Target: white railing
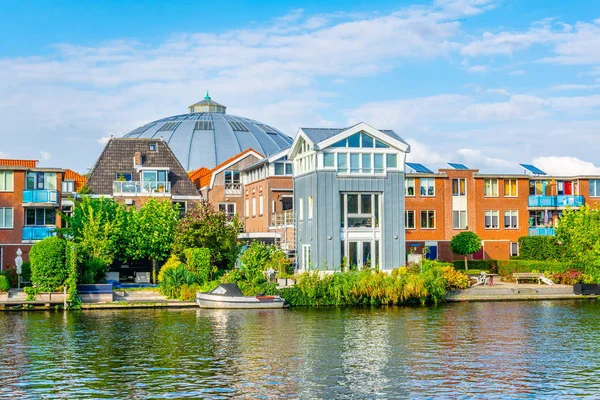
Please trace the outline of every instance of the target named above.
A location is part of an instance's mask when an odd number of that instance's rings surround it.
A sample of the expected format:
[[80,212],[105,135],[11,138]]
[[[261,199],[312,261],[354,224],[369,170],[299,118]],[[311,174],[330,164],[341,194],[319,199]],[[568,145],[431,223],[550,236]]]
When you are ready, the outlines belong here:
[[161,196],[170,195],[171,191],[171,182],[151,182],[129,181],[113,181],[113,195],[121,195],[125,196],[129,195],[134,196],[138,195],[151,196]]
[[275,227],[284,226],[294,226],[295,218],[294,210],[287,210],[280,212],[276,213],[272,213],[271,226]]
[[242,187],[241,183],[225,183],[225,195],[241,195],[242,193]]

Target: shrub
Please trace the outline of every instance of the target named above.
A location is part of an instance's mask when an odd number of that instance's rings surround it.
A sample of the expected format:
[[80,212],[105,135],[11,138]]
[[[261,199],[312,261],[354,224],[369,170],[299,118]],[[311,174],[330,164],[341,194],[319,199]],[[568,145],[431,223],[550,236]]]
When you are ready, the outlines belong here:
[[22,270],[21,278],[23,282],[30,282],[31,280],[31,263],[28,261],[25,262],[24,261],[21,268]]
[[11,286],[9,282],[7,277],[4,275],[0,275],[0,292],[7,292],[9,291]]
[[238,262],[241,270],[246,279],[260,282],[264,281],[264,271],[271,269],[277,272],[281,276],[291,275],[292,267],[291,263],[283,251],[278,247],[258,242],[252,242],[248,248],[239,256]]
[[440,268],[442,272],[442,276],[446,283],[446,289],[450,290],[461,289],[465,289],[469,287],[469,278],[464,274],[453,267],[449,266],[444,266]]
[[226,272],[220,279],[220,283],[226,284],[231,283],[237,283],[243,280],[243,276],[240,274],[238,270],[233,270]]
[[[468,260],[468,272],[475,272],[471,270],[482,270],[487,271],[490,273],[497,273],[498,267],[497,265],[498,261],[496,260]],[[464,261],[454,261],[453,264],[454,268],[458,270],[464,270]]]
[[100,259],[95,258],[91,258],[86,260],[83,264],[81,273],[79,279],[80,283],[88,284],[92,284],[101,281],[105,275],[106,265],[104,261]]
[[32,283],[40,291],[52,291],[59,290],[63,285],[68,275],[65,265],[65,241],[57,237],[48,237],[33,245],[29,254],[31,265],[31,279]]
[[186,258],[186,262],[188,270],[197,275],[199,282],[203,284],[209,281],[212,277],[213,270],[212,272],[210,253],[210,249],[204,248],[191,248],[184,251]]
[[0,274],[6,277],[9,283],[10,287],[14,287],[13,288],[18,286],[18,276],[15,269],[11,268],[6,270],[1,273]]
[[583,271],[582,267],[576,264],[563,262],[548,261],[518,260],[497,260],[498,270],[498,274],[505,276],[510,276],[514,273],[531,272],[535,271],[552,273],[565,272],[570,269],[579,271]]
[[558,284],[573,285],[581,283],[589,283],[592,281],[592,277],[583,273],[583,272],[570,269],[566,271],[549,274],[546,275],[555,283]]
[[181,294],[181,290],[184,285],[193,285],[198,283],[198,279],[197,276],[187,269],[184,264],[181,263],[175,266],[170,266],[167,268],[163,267],[161,270],[162,277],[160,279],[159,289],[160,293],[170,298],[179,298]]
[[526,260],[560,260],[562,256],[562,249],[555,236],[525,236],[518,239],[519,247],[519,259]]
[[160,284],[163,280],[164,275],[167,270],[178,267],[178,266],[183,264],[180,260],[178,256],[174,254],[172,254],[165,264],[162,266],[158,275],[158,283]]
[[179,299],[183,301],[195,301],[196,299],[196,294],[201,291],[200,290],[201,286],[196,283],[190,285],[186,284],[182,285],[180,291]]

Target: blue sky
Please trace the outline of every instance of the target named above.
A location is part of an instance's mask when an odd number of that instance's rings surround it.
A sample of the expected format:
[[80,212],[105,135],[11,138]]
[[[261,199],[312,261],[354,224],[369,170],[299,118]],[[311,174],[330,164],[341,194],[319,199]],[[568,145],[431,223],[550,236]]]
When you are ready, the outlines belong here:
[[186,112],[186,106],[201,99],[208,88],[215,100],[228,106],[228,112],[262,121],[293,136],[300,126],[344,127],[361,120],[382,129],[394,129],[413,145],[409,160],[424,163],[433,168],[443,167],[446,162],[461,162],[488,172],[518,172],[517,162],[530,162],[554,174],[600,173],[597,145],[600,127],[600,3],[592,0],[437,0],[410,2],[377,0],[350,3],[341,1],[255,2],[61,1],[3,1],[0,16],[0,100],[1,133],[0,156],[41,159],[42,165],[70,167],[85,173],[91,167],[109,136],[120,136],[149,121]]

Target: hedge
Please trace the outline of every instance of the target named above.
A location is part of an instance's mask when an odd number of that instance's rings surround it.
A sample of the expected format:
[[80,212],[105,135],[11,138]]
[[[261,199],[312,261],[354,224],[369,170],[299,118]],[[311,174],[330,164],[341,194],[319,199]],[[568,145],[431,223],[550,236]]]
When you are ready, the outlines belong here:
[[469,260],[468,265],[469,271],[464,271],[464,260],[453,261],[454,268],[463,272],[471,272],[470,269],[477,270],[482,270],[489,271],[489,273],[497,273],[497,260]]
[[560,260],[562,257],[562,249],[555,236],[525,236],[518,239],[519,247],[519,259],[526,260]]
[[34,244],[30,251],[29,255],[31,264],[31,277],[32,285],[36,287],[38,291],[54,291],[58,290],[63,286],[68,274],[65,264],[65,241],[55,236],[46,238],[41,241]]
[[566,272],[568,270],[583,271],[584,267],[575,263],[551,261],[527,260],[496,260],[498,266],[497,273],[503,276],[509,276],[515,273],[531,272],[535,271],[539,272],[558,273]]

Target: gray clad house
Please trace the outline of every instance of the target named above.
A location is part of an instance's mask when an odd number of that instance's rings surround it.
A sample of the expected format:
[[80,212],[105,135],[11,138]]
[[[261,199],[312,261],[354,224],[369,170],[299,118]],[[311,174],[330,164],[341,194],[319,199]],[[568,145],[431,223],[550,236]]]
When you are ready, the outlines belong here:
[[363,122],[349,128],[339,129],[326,129],[300,128],[287,157],[294,163],[294,201],[296,213],[295,236],[298,268],[302,271],[313,270],[339,270],[343,264],[360,269],[375,268],[388,271],[405,264],[404,193],[404,170],[405,156],[410,150],[410,145],[391,130],[378,130]]

